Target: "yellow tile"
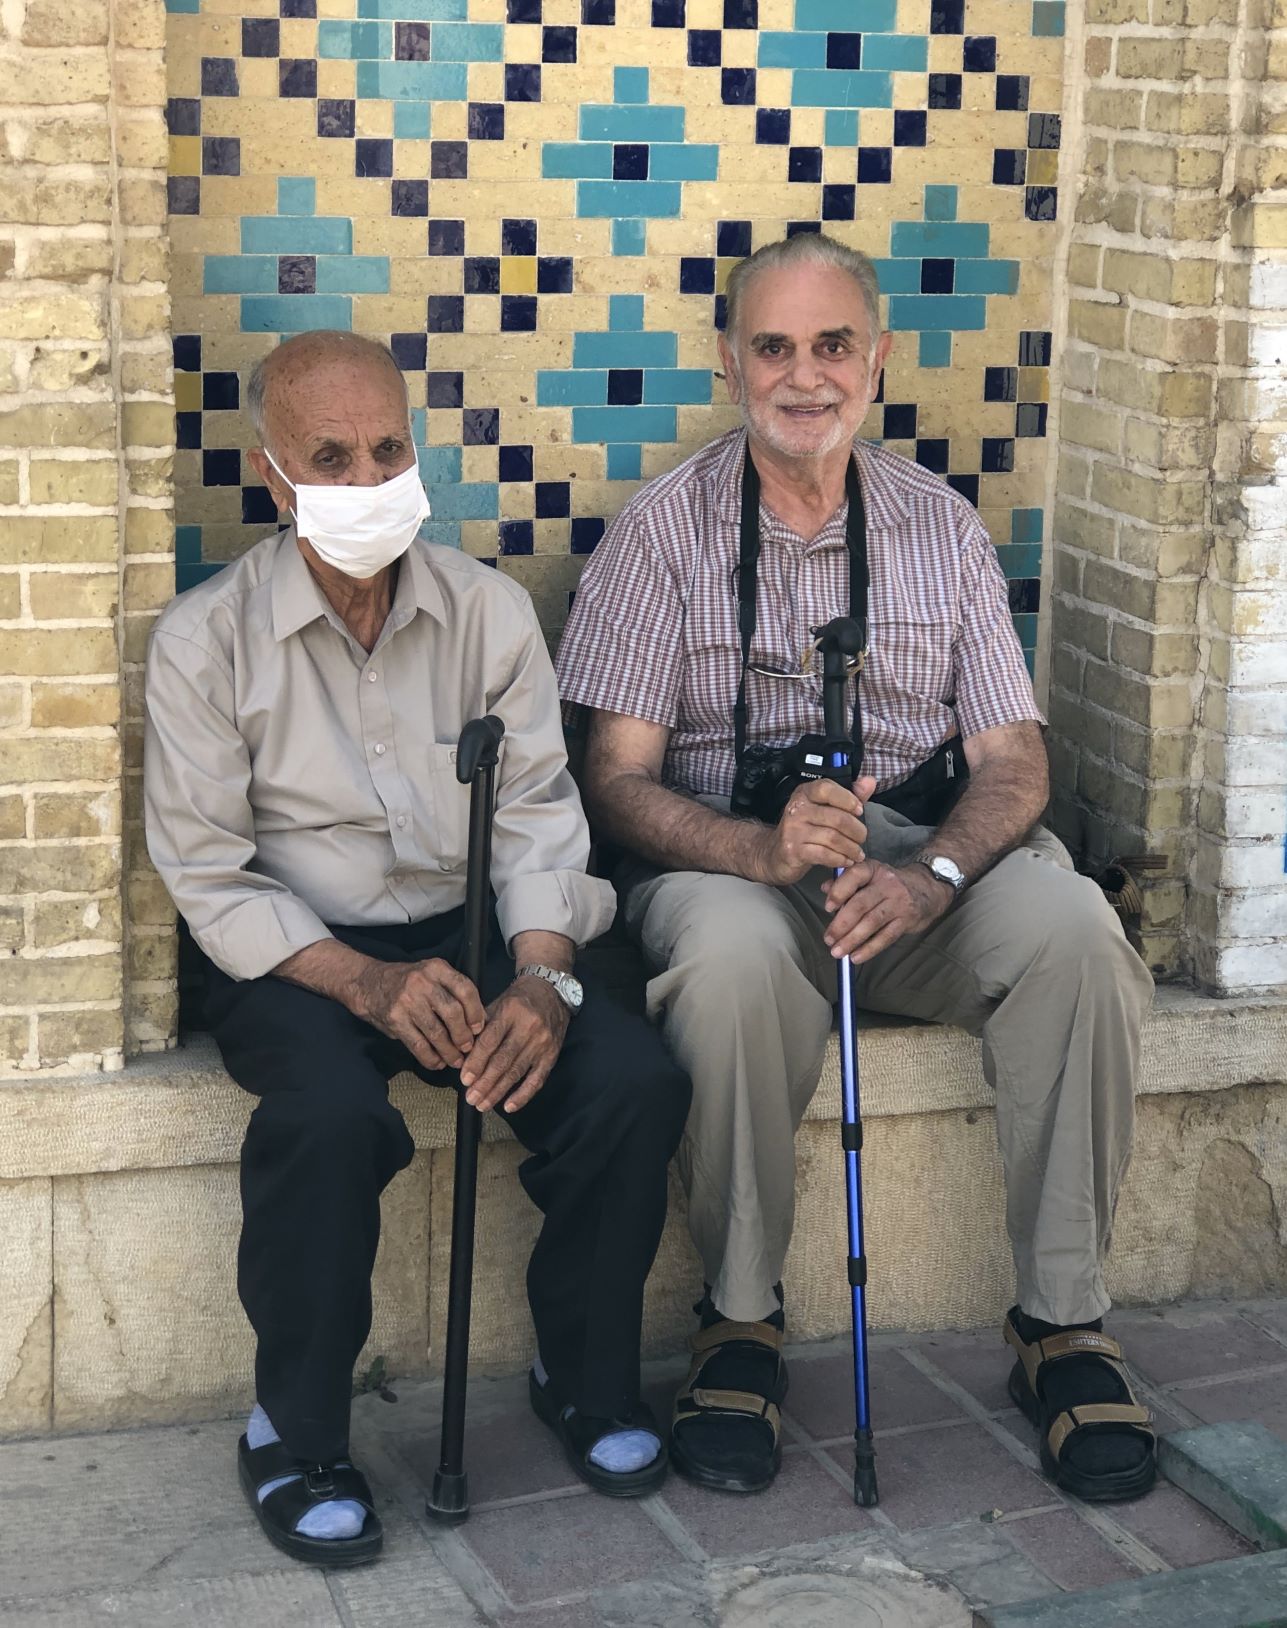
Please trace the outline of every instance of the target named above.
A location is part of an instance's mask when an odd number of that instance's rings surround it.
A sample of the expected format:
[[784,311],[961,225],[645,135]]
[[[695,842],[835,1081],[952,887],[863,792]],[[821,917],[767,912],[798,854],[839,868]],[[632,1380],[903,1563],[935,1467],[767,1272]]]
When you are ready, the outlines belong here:
[[317,26],[315,19],[307,18],[281,18],[280,23],[280,56],[284,59],[297,59],[316,58]]
[[242,57],[238,64],[238,76],[240,99],[276,98],[279,93],[279,67],[277,58],[256,58]]
[[1053,186],[1057,183],[1059,154],[1057,150],[1043,149],[1035,149],[1028,152],[1026,176],[1027,184],[1037,186]]
[[[318,59],[318,98],[333,99],[351,99],[355,94],[356,66],[352,61],[333,59]],[[326,145],[325,139],[319,139],[318,146]],[[438,109],[433,113],[436,119]],[[340,145],[337,139],[333,144]]]
[[201,136],[170,136],[169,141],[169,174],[177,176],[192,176],[201,174]]
[[1018,401],[1043,404],[1049,400],[1049,372],[1046,368],[1027,367],[1019,369],[1018,388]]
[[496,482],[498,478],[498,447],[494,445],[462,447],[462,479],[468,482]]
[[195,373],[176,372],[174,376],[174,391],[176,412],[196,412],[201,410],[202,402],[202,391],[200,375]]
[[387,138],[393,135],[393,106],[392,102],[369,99],[360,99],[356,101],[355,120],[356,136],[370,138]]
[[502,102],[504,98],[504,69],[501,63],[469,63],[468,73],[469,100],[487,102]]
[[535,294],[537,286],[537,268],[535,256],[502,256],[500,267],[500,286],[503,294]]

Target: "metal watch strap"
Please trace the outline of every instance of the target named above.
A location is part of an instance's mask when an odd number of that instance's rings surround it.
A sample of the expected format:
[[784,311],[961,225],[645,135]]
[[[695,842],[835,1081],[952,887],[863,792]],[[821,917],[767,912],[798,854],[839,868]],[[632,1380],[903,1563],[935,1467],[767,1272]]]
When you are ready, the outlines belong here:
[[534,976],[551,985],[569,1011],[574,1013],[579,1009],[564,998],[560,985],[561,980],[568,977],[579,983],[574,972],[557,969],[541,964],[531,963],[516,967],[515,978],[526,976]]
[[956,870],[960,880],[956,882],[949,877],[941,875],[934,867],[935,861],[946,856],[931,854],[921,854],[916,857],[916,862],[926,869],[935,880],[951,887],[954,897],[959,897],[968,883],[968,879],[953,860],[946,861]]

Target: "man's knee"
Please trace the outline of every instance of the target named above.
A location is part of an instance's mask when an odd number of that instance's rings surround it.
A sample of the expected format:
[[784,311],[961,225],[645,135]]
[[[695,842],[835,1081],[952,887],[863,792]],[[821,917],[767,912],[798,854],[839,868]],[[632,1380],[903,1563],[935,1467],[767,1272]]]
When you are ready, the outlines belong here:
[[334,1171],[338,1168],[375,1168],[385,1180],[409,1163],[414,1153],[414,1142],[399,1111],[390,1103],[384,1083],[373,1070],[336,1068],[320,1081],[315,1075],[296,1089],[285,1082],[262,1100],[251,1120],[251,1138],[266,1142]]

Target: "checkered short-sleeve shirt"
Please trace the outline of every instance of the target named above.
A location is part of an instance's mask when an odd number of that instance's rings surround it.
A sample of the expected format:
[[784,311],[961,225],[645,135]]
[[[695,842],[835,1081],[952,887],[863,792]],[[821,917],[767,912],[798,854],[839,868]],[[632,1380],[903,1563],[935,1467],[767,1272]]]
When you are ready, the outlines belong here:
[[[744,432],[735,430],[641,490],[619,515],[586,567],[559,650],[557,669],[563,702],[657,722],[670,731],[663,769],[664,784],[696,794],[729,795],[734,777],[733,711],[741,665],[736,593]],[[995,726],[1042,719],[1008,608],[1006,584],[993,546],[972,506],[937,476],[876,445],[858,440],[854,451],[864,491],[870,572],[868,657],[860,680],[866,768],[883,790],[903,780],[958,730],[965,738]],[[762,506],[754,663],[797,671],[813,628],[850,611],[845,502],[817,536],[807,543]],[[806,684],[751,673],[747,676],[748,742],[780,746],[823,728],[820,665]]]

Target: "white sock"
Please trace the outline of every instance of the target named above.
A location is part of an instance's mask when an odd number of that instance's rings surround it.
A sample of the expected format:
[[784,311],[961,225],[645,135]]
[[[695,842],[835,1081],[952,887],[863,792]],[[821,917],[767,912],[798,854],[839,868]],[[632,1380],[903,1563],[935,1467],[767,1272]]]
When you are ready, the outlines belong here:
[[[625,1474],[640,1470],[653,1462],[661,1451],[661,1442],[653,1432],[639,1429],[626,1429],[603,1436],[589,1454],[589,1461],[598,1467],[613,1473]],[[533,1371],[538,1385],[544,1387],[549,1378],[538,1352],[533,1364]],[[574,1410],[569,1407],[563,1411],[565,1416]]]
[[[365,1520],[366,1510],[362,1505],[352,1500],[329,1500],[306,1512],[296,1524],[295,1531],[301,1535],[319,1539],[343,1539],[359,1536]],[[252,1450],[281,1440],[262,1407],[257,1402],[247,1425],[248,1444]],[[275,1489],[301,1477],[297,1475],[288,1475],[268,1481],[257,1491],[260,1503]]]

